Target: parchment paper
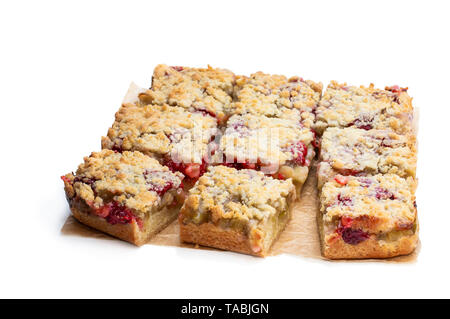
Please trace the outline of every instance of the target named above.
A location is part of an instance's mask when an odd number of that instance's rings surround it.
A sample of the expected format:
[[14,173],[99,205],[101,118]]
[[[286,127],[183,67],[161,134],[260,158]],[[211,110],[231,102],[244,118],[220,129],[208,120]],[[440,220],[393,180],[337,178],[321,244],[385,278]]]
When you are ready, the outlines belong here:
[[[313,164],[309,176],[303,187],[301,196],[295,203],[292,212],[292,217],[286,228],[272,247],[270,255],[275,256],[281,254],[288,254],[317,259],[326,260],[321,256],[320,249],[320,244],[316,219],[319,209],[319,205],[315,162]],[[185,243],[181,243],[179,239],[179,232],[178,221],[175,221],[146,244],[151,245],[160,245],[181,247],[199,249],[214,249]],[[62,234],[67,235],[87,237],[111,240],[117,240],[112,237],[82,224],[70,215],[61,229]],[[420,249],[420,241],[418,246],[412,254],[406,256],[402,256],[386,259],[372,259],[345,261],[346,262],[365,262],[369,261],[386,262],[413,262],[417,260],[418,253]],[[132,83],[123,101],[132,102],[136,100],[138,94],[144,90]],[[258,258],[250,256],[248,258]]]

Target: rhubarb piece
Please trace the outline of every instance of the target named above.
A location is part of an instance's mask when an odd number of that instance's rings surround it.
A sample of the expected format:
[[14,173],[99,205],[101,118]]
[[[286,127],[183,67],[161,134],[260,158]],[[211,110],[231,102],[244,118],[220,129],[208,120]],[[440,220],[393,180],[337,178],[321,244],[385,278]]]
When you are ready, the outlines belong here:
[[[320,212],[318,216],[318,222],[321,238],[323,256],[332,259],[373,258],[385,258],[408,254],[415,249],[418,238],[418,229],[417,212],[414,193],[416,188],[416,181],[410,177],[404,179],[394,174],[359,177],[338,175],[323,186],[320,197]],[[344,179],[347,183],[340,183]]]
[[190,191],[180,213],[179,221],[180,225],[180,237],[181,241],[258,256],[266,256],[270,248],[284,228],[291,215],[290,207],[296,197],[294,185],[290,179],[286,180],[275,179],[257,171],[248,169],[237,170],[233,168],[222,166],[209,167],[207,172],[201,177]]
[[228,107],[232,100],[232,94],[234,82],[234,74],[228,70],[211,68],[213,67],[203,68],[175,67],[164,65],[158,65],[155,69],[153,75],[151,88],[139,96],[141,101],[148,104],[155,104],[162,105],[167,104],[181,107],[193,112],[197,111],[212,115],[222,121],[225,117],[224,108]]
[[322,91],[322,84],[296,77],[288,78],[282,75],[272,75],[258,72],[248,76],[236,76],[236,84],[234,88],[235,102],[230,104],[226,111],[229,115],[242,114],[264,115],[271,117],[290,117],[290,110],[296,110],[300,113],[300,117],[303,125],[307,127],[311,127],[314,121],[314,111],[320,99]]
[[217,122],[215,118],[200,112],[191,113],[180,107],[174,107],[166,105],[143,105],[139,103],[133,104],[128,103],[123,105],[116,114],[116,118],[106,137],[102,137],[102,148],[118,151],[139,151],[158,160],[161,164],[166,165],[172,170],[181,172],[194,182],[204,172],[214,143],[212,140],[217,132]]
[[301,125],[298,117],[284,118],[273,118],[260,115],[246,114],[232,116],[227,123],[227,127],[221,140],[219,151],[223,157],[224,165],[242,169],[249,168],[259,170],[269,175],[279,173],[286,178],[292,178],[299,194],[302,186],[307,177],[310,165],[315,153],[312,143],[314,136],[312,130]]
[[104,150],[84,158],[84,163],[79,166],[75,174],[71,173],[61,177],[65,186],[66,194],[73,216],[82,223],[111,235],[139,246],[145,243],[150,238],[176,219],[179,210],[184,201],[182,185],[183,176],[180,172],[173,173],[166,167],[160,165],[158,161],[139,152],[127,152],[120,153],[110,150]]
[[408,135],[400,135],[388,130],[368,130],[353,128],[330,128],[325,131],[322,138],[320,157],[320,162],[318,170],[318,184],[319,188],[327,181],[337,174],[353,176],[371,175],[381,173],[385,174],[390,173],[396,174],[402,177],[415,177],[416,163],[417,159],[416,140],[414,136]]
[[327,127],[353,127],[367,130],[374,129],[390,129],[402,134],[411,134],[413,126],[413,109],[411,101],[411,97],[407,94],[407,88],[401,88],[398,86],[388,87],[384,90],[375,88],[372,83],[369,87],[359,86],[349,86],[345,83],[341,84],[333,80],[328,86],[316,110],[316,121],[314,126],[318,133],[322,134]]

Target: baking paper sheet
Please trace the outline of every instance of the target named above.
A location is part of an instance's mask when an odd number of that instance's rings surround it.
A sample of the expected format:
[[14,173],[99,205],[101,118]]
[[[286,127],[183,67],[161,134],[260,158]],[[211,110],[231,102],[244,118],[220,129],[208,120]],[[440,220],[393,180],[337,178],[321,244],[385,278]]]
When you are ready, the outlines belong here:
[[[292,217],[286,228],[272,247],[270,255],[274,256],[282,254],[288,254],[317,259],[327,260],[321,256],[320,249],[320,244],[316,220],[316,216],[319,211],[319,204],[317,186],[316,169],[315,164],[313,164],[308,178],[303,188],[301,196],[294,205],[292,212]],[[148,245],[160,245],[182,247],[194,249],[214,249],[185,243],[181,243],[179,239],[179,233],[178,220],[174,222],[148,242]],[[111,240],[117,240],[110,236],[79,223],[75,218],[69,215],[60,232],[64,235],[87,237]],[[418,246],[413,254],[387,259],[367,259],[359,261],[344,261],[347,262],[365,262],[369,261],[386,262],[413,262],[417,260],[418,253],[420,249],[420,241]],[[132,83],[123,101],[130,102],[135,101],[137,96],[143,89]],[[248,256],[248,258],[260,258],[258,257]],[[332,261],[335,262],[344,262],[342,261]],[[230,252],[223,251],[226,254]]]

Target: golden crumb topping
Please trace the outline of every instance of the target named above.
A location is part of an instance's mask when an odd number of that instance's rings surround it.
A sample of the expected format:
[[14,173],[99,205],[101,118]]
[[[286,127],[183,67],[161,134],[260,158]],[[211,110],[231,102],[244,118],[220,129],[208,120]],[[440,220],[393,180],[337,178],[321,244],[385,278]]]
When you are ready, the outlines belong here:
[[181,107],[192,110],[203,110],[220,118],[223,117],[223,109],[229,106],[231,102],[234,80],[234,74],[230,71],[223,69],[217,69],[210,66],[206,68],[173,67],[165,65],[158,65],[154,71],[152,82],[152,88],[141,94],[140,99],[145,103],[162,105],[167,104]]
[[414,226],[416,219],[415,199],[414,194],[416,187],[416,181],[412,178],[405,179],[393,174],[389,174],[383,175],[379,174],[374,176],[359,177],[338,175],[332,180],[328,182],[323,186],[320,198],[321,210],[323,214],[323,219],[325,223],[334,223],[336,227],[343,226],[361,229],[370,233],[388,232],[395,230],[405,230],[410,229]]
[[[193,221],[199,220],[204,221],[208,220],[214,223],[217,223],[222,220],[239,220],[248,223],[256,223],[260,221],[266,220],[282,211],[286,211],[294,195],[295,198],[295,189],[291,179],[283,180],[279,180],[269,177],[258,171],[245,169],[239,170],[223,166],[210,166],[207,171],[198,181],[194,187],[190,190],[182,211],[193,211],[195,216],[191,216]],[[203,216],[201,219],[197,216]]]
[[410,131],[412,127],[413,117],[413,110],[411,99],[405,89],[397,87],[386,88],[386,90],[376,89],[372,83],[369,87],[359,86],[348,86],[346,83],[342,84],[332,81],[328,86],[322,98],[316,111],[316,119],[315,128],[320,132],[324,131],[327,127],[347,127],[352,126],[367,129],[381,129],[390,128],[398,132],[403,132]]
[[213,117],[200,113],[192,113],[187,111],[183,108],[164,105],[145,105],[125,103],[116,114],[116,118],[114,124],[108,131],[107,137],[102,137],[102,148],[123,151],[127,150],[138,151],[150,156],[159,157],[168,154],[182,162],[189,163],[200,163],[203,157],[206,153],[212,136],[216,133],[217,123]]
[[314,138],[313,132],[308,128],[304,127],[299,120],[298,111],[294,110],[290,110],[291,116],[287,118],[275,118],[258,115],[249,114],[232,116],[227,123],[227,127],[220,143],[220,150],[229,163],[234,161],[255,163],[284,165],[283,163],[297,161],[297,165],[308,166],[311,159],[314,155],[313,149],[310,145]]
[[399,135],[388,130],[366,130],[354,128],[328,128],[323,135],[321,146],[321,160],[328,163],[332,169],[339,171],[343,173],[346,171],[352,175],[362,172],[373,174],[380,173],[391,173],[396,174],[402,177],[415,176],[417,156],[415,136],[409,135]]
[[225,110],[230,114],[244,114],[249,113],[259,115],[282,117],[289,116],[285,113],[287,109],[299,109],[302,119],[309,128],[314,120],[313,110],[316,106],[321,96],[322,88],[322,84],[311,81],[305,81],[301,78],[297,77],[288,78],[281,75],[272,75],[256,72],[249,77],[243,76],[237,76],[234,91],[236,101],[230,105],[230,108]]
[[103,150],[100,152],[94,152],[89,156],[84,158],[84,163],[80,164],[75,174],[67,174],[64,179],[66,188],[71,188],[71,197],[78,197],[94,207],[98,208],[110,202],[116,202],[129,208],[133,209],[139,214],[149,213],[155,205],[160,203],[162,194],[169,189],[180,187],[183,176],[180,172],[173,173],[166,167],[161,165],[158,161],[139,152],[127,152],[119,153],[109,150]]

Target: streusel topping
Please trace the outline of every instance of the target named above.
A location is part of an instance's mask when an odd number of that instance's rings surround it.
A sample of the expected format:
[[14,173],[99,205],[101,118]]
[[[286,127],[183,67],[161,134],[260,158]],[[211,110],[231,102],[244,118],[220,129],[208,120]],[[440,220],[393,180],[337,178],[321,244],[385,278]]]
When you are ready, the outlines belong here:
[[415,200],[414,193],[417,185],[413,178],[404,179],[392,174],[378,175],[373,176],[357,177],[339,175],[324,185],[320,196],[321,210],[324,214],[323,218],[324,222],[330,223],[334,221],[342,222],[341,217],[347,218],[347,224],[350,217],[352,221],[352,226],[360,228],[371,233],[410,229],[414,226],[416,215]]
[[288,196],[295,196],[295,189],[291,179],[285,180],[279,180],[266,176],[262,173],[254,170],[238,170],[223,166],[208,167],[208,172],[203,175],[198,181],[194,188],[189,191],[189,195],[185,203],[191,210],[198,212],[198,214],[209,214],[211,221],[215,223],[221,219],[235,219],[247,221],[260,221],[268,218],[280,212],[288,209],[289,201]]
[[132,209],[136,210],[137,213],[143,213],[150,212],[153,206],[160,202],[163,191],[174,188],[179,188],[183,177],[181,173],[173,173],[166,167],[161,165],[158,161],[139,152],[127,152],[119,153],[109,150],[103,150],[100,152],[94,152],[88,157],[84,157],[84,162],[78,168],[75,174],[66,174],[65,179],[73,189],[73,197],[77,196],[82,199],[88,204],[98,208],[108,203],[113,201]]
[[328,127],[347,127],[351,126],[364,129],[380,129],[389,128],[399,132],[406,132],[411,130],[413,119],[413,110],[411,99],[405,89],[396,86],[388,87],[384,90],[376,89],[372,83],[369,87],[359,86],[349,86],[345,83],[341,84],[333,80],[328,86],[316,110],[316,120],[315,127],[317,131],[322,132]]
[[200,163],[203,157],[206,153],[212,136],[216,133],[217,121],[212,117],[208,115],[200,113],[192,113],[187,111],[183,108],[164,105],[144,105],[127,103],[123,105],[116,114],[116,118],[114,124],[108,131],[107,137],[102,137],[102,148],[122,151],[127,150],[140,151],[147,155],[158,157],[168,154],[177,158],[179,161],[187,163]]
[[253,114],[280,117],[290,116],[284,112],[288,109],[295,109],[299,110],[302,118],[306,125],[310,126],[314,120],[313,111],[320,99],[322,90],[322,84],[296,77],[288,78],[281,75],[272,75],[256,72],[249,77],[243,76],[237,76],[236,83],[234,91],[236,102],[232,103],[227,111],[230,114],[244,114],[248,113]]
[[151,89],[140,95],[141,101],[151,104],[156,104],[160,105],[165,104],[182,107],[186,109],[204,111],[220,118],[223,116],[223,109],[231,103],[234,80],[234,74],[230,71],[223,69],[217,69],[210,66],[206,68],[173,67],[165,65],[158,65],[154,71]]
[[[292,110],[289,111],[294,115],[290,118],[274,118],[249,114],[232,116],[228,121],[226,130],[221,140],[220,149],[227,160],[243,160],[253,163],[260,162],[266,164],[276,164],[280,165],[293,160],[300,156],[299,152],[306,152],[314,137],[313,132],[308,128],[302,126],[295,114],[299,112]],[[310,163],[302,163],[304,166]],[[305,155],[303,161],[307,160]]]
[[340,171],[352,171],[351,175],[360,172],[373,173],[391,173],[396,174],[402,177],[415,176],[417,156],[414,136],[410,135],[399,135],[388,130],[368,130],[353,128],[328,128],[323,135],[321,146],[321,160],[329,163],[333,169]]

